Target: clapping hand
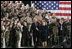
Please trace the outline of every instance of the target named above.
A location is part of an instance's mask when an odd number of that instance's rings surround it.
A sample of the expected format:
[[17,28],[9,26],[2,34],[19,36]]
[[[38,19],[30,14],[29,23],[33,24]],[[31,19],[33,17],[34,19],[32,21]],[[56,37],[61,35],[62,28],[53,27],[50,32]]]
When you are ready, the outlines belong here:
[[50,38],[50,36],[47,37]]
[[38,30],[37,26],[36,29],[37,30]]

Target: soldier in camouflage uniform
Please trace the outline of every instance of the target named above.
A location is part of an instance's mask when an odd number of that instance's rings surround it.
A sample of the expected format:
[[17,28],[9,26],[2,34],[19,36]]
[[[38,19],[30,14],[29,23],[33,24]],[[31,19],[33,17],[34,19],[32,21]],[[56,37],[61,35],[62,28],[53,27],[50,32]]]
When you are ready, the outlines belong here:
[[44,7],[43,11],[42,16],[44,19],[47,13],[46,9]]
[[10,46],[9,45],[9,37],[10,39],[9,34],[10,36],[9,26],[6,26],[5,37],[6,47]]
[[66,22],[66,38],[71,38],[71,22],[72,21],[68,20]]
[[[52,17],[53,20],[51,24],[49,24],[50,34],[51,32],[52,38],[52,42],[51,40],[52,44],[56,44],[58,42],[56,37],[58,36],[59,28],[60,27],[58,22],[57,21],[55,17]],[[55,31],[55,29],[56,29],[56,30]]]
[[21,45],[22,33],[23,29],[22,31],[22,26],[19,21],[16,28],[16,36],[17,40],[16,47],[19,48],[21,47]]
[[25,20],[26,21],[28,30],[27,34],[28,38],[27,36],[28,42],[29,47],[30,45],[29,46],[30,40],[29,41],[30,37],[29,36],[30,32],[29,34],[31,26],[32,22],[33,22],[31,16],[30,18],[30,13],[28,12],[26,17]]
[[32,18],[30,17],[30,13],[27,13],[27,15],[25,19],[26,23],[27,21],[28,31],[30,31],[30,27],[32,23]]
[[1,22],[1,48],[5,48],[5,28],[3,20]]
[[22,38],[21,42],[21,46],[27,46],[27,30],[28,32],[27,22],[25,20],[26,15],[27,14],[23,13],[21,18],[20,21],[23,26]]
[[67,28],[66,26],[67,30],[67,33],[66,33],[69,37],[71,34],[71,19],[70,21],[68,16],[67,18],[66,23]]

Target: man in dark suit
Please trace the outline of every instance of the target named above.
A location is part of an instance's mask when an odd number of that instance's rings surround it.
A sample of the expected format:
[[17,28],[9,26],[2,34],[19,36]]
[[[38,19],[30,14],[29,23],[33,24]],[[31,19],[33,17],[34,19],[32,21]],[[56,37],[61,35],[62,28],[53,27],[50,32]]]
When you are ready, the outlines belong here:
[[39,31],[38,33],[39,28],[38,30],[39,23],[38,23],[36,18],[34,18],[34,21],[31,26],[30,33],[31,31],[33,35],[34,47],[37,47],[38,42],[39,38]]
[[66,32],[66,23],[64,22],[64,18],[61,18],[59,25],[60,25],[59,30],[59,42],[61,43],[63,40],[65,36]]

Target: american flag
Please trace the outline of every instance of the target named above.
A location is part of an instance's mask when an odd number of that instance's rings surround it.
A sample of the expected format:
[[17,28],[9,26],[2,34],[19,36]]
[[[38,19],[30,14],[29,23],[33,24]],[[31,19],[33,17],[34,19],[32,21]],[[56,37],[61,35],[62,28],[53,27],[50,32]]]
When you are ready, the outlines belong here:
[[56,17],[58,18],[62,18],[66,19],[68,16],[70,20],[71,18],[71,1],[32,1],[32,3],[34,3],[36,9],[44,10],[42,9],[45,8],[47,9],[47,13],[49,10],[51,13],[55,13]]

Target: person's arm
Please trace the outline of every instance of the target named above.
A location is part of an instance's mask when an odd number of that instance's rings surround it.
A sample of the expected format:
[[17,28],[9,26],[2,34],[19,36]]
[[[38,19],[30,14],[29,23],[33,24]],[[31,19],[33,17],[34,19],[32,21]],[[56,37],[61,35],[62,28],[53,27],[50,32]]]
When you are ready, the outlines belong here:
[[33,26],[34,28],[33,24],[33,22],[30,29],[30,36],[32,36],[33,30]]
[[30,29],[30,34],[32,32],[33,28],[33,22]]
[[21,25],[21,32],[23,32],[23,25]]

